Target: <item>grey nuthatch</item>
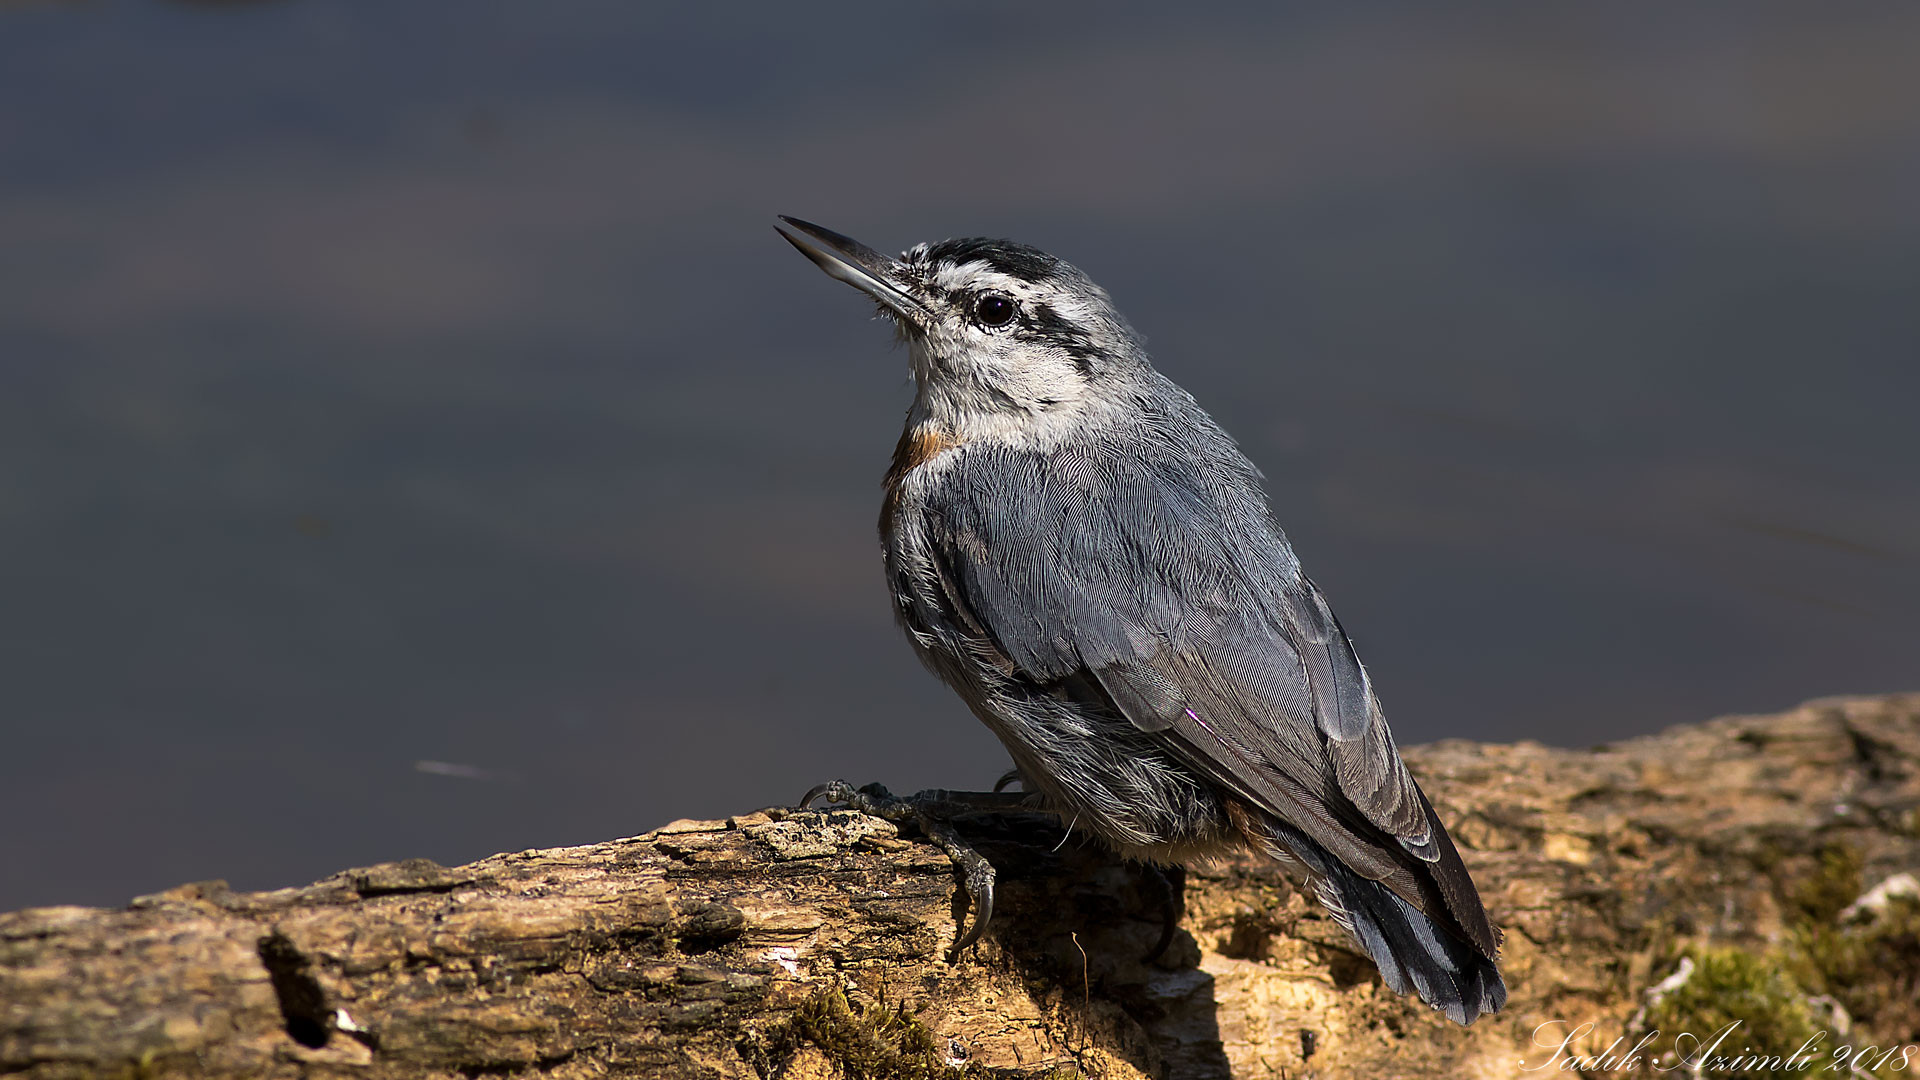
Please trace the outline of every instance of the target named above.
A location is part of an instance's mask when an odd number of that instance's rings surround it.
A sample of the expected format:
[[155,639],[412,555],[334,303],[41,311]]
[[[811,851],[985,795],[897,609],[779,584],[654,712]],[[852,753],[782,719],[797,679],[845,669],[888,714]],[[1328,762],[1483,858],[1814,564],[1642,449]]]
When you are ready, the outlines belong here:
[[[1500,939],[1448,834],[1401,759],[1351,643],[1271,516],[1258,471],[1191,396],[1152,368],[1141,341],[1101,289],[1073,266],[1027,245],[979,238],[918,245],[894,260],[826,228],[785,217],[782,235],[827,273],[869,294],[908,345],[916,393],[886,477],[880,528],[897,615],[920,657],[1006,745],[1021,779],[1051,811],[1086,828],[1124,855],[1163,865],[1250,845],[1297,872],[1399,993],[1413,992],[1461,1025],[1502,1007],[1507,992],[1494,962]],[[973,941],[991,916],[991,871],[937,822],[936,839],[963,861],[978,905]],[[862,802],[843,783],[821,788],[842,801]]]

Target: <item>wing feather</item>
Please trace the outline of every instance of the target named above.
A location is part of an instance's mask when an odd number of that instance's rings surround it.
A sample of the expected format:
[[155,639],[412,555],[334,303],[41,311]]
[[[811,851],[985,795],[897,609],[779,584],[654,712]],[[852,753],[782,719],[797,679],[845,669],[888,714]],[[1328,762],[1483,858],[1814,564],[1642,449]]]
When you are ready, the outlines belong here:
[[1023,675],[1039,683],[1101,688],[1103,700],[1202,774],[1306,833],[1356,872],[1386,885],[1423,910],[1446,911],[1491,956],[1495,936],[1458,856],[1399,755],[1353,647],[1319,590],[1305,578],[1244,465],[1183,451],[1148,458],[1096,448],[1071,454],[1065,467],[1053,468],[1043,455],[1001,449],[966,452],[929,496],[930,531],[952,599]]

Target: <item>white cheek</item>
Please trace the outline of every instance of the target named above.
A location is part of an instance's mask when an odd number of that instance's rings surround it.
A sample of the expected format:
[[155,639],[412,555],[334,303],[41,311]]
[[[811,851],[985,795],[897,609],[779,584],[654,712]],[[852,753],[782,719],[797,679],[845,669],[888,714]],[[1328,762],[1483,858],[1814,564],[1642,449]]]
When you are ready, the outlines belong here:
[[1019,386],[1024,392],[1023,396],[1038,400],[1043,399],[1057,402],[1078,399],[1085,390],[1077,368],[1070,359],[1048,352],[1021,357],[1006,374],[1009,384]]

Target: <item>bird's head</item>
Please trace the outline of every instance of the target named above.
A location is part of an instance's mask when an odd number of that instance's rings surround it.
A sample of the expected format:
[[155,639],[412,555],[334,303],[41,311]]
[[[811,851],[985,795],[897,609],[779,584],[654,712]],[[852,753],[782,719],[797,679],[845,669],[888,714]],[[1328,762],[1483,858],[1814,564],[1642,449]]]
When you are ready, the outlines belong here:
[[962,435],[993,430],[1034,432],[1076,418],[1113,401],[1147,364],[1137,336],[1115,309],[1108,294],[1075,267],[1037,249],[1011,241],[974,238],[919,244],[895,259],[821,226],[782,216],[781,234],[826,273],[867,293],[897,325],[910,350],[921,408]]

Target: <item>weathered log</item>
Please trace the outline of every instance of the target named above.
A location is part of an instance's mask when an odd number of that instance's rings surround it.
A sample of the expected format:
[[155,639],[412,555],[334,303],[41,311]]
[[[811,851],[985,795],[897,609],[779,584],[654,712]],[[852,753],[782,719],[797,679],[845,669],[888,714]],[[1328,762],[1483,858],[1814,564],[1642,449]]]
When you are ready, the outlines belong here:
[[[1333,923],[1273,868],[1249,862],[1191,870],[1175,895],[1160,874],[1118,861],[1038,815],[970,816],[960,828],[1000,869],[1000,907],[986,942],[948,963],[958,900],[949,860],[882,821],[851,812],[757,812],[719,821],[681,821],[641,836],[592,846],[505,854],[453,869],[420,860],[347,871],[303,888],[236,894],[217,881],[183,886],[115,910],[56,906],[0,916],[0,1074],[36,1077],[940,1077],[1510,1076],[1550,1058],[1556,1023],[1598,1025],[1569,1051],[1707,1018],[1715,982],[1703,974],[1648,1011],[1645,993],[1680,963],[1710,973],[1733,949],[1786,995],[1753,1038],[1787,1036],[1801,1012],[1829,1041],[1920,1042],[1920,949],[1897,877],[1886,902],[1838,914],[1867,885],[1920,867],[1920,695],[1821,701],[1778,716],[1728,718],[1587,751],[1449,742],[1407,751],[1507,935],[1502,962],[1513,994],[1506,1012],[1464,1030],[1388,990]],[[1148,963],[1169,894],[1185,904],[1174,947]]]

